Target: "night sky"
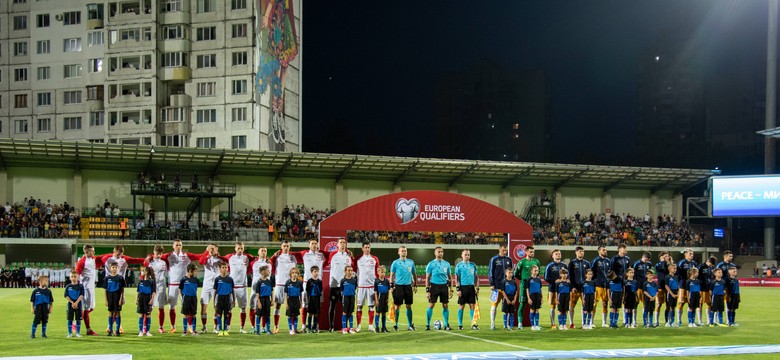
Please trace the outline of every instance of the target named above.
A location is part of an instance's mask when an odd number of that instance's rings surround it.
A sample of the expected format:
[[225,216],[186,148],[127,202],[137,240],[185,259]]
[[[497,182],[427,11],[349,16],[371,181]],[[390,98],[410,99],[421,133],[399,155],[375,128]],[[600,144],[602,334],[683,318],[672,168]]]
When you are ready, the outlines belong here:
[[[484,60],[512,69],[547,71],[552,87],[552,142],[555,152],[551,160],[556,162],[630,165],[637,156],[632,146],[637,116],[637,78],[641,56],[652,56],[652,44],[664,36],[684,42],[703,68],[708,87],[729,96],[729,89],[737,89],[762,80],[765,74],[767,7],[766,0],[664,0],[642,1],[609,0],[587,1],[554,1],[305,1],[303,9],[303,151],[310,152],[436,157],[434,139],[434,86],[437,78],[449,71],[465,70]],[[670,159],[669,167],[677,165]]]

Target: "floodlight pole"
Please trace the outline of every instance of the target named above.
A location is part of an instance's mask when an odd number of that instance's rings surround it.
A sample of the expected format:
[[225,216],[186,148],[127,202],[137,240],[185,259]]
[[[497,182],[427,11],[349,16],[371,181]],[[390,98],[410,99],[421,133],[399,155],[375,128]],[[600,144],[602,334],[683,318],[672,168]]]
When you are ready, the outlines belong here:
[[[778,16],[778,0],[769,0],[768,23],[767,62],[766,78],[765,123],[765,128],[770,129],[776,127],[776,112],[775,108],[776,104],[776,100],[777,54]],[[764,249],[765,259],[770,260],[774,260],[775,254],[775,217],[768,217],[764,219]],[[771,174],[775,173],[776,156],[775,139],[771,136],[765,136],[765,174]]]

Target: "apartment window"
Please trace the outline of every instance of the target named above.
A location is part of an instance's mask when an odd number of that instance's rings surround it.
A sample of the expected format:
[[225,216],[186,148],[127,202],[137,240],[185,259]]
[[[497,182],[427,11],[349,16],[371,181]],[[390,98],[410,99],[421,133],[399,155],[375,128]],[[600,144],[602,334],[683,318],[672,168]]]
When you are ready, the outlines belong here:
[[87,19],[90,20],[102,20],[104,17],[104,5],[102,4],[96,4],[92,3],[94,4],[88,4],[87,7]]
[[51,93],[47,92],[37,93],[37,105],[40,106],[50,106],[51,104]]
[[197,145],[195,145],[199,148],[215,148],[216,146],[216,138],[214,137],[207,137],[205,138],[197,138]]
[[216,27],[201,27],[196,29],[196,37],[197,41],[215,40],[216,38]]
[[[16,4],[24,4],[28,2],[25,0],[13,0],[13,3]],[[39,1],[41,0],[37,0]]]
[[140,40],[140,30],[138,29],[127,29],[125,30],[121,30],[120,33],[120,39],[123,41],[130,40],[134,40],[136,41]]
[[27,68],[18,68],[14,69],[14,80],[18,82],[23,81],[27,81],[28,77]]
[[41,40],[36,42],[37,48],[37,54],[46,54],[50,53],[50,41],[48,40]]
[[197,110],[196,114],[197,116],[197,123],[215,123],[216,121],[216,109],[206,109],[202,110]]
[[185,25],[173,25],[169,26],[163,26],[163,40],[178,39],[185,39],[186,35]]
[[168,135],[166,136],[161,136],[160,146],[179,147],[187,147],[187,135]]
[[17,94],[19,95],[15,95],[14,107],[17,108],[27,108],[27,95],[25,94]]
[[233,24],[232,27],[232,38],[238,38],[247,37],[247,24]]
[[232,83],[232,94],[236,95],[239,94],[246,94],[247,92],[247,80],[233,80]]
[[63,94],[64,99],[64,103],[65,105],[76,104],[80,104],[82,101],[82,92],[80,91],[65,91]]
[[23,30],[27,29],[27,16],[15,16],[13,19],[13,30]]
[[177,12],[182,10],[182,0],[162,0],[161,3],[161,11],[164,12]]
[[246,51],[242,51],[244,52],[233,52],[232,55],[232,64],[233,66],[246,65],[248,64],[248,55]]
[[88,45],[89,47],[94,46],[102,46],[104,43],[104,32],[100,30],[96,31],[91,31],[87,33],[88,41]]
[[92,126],[103,126],[105,122],[104,113],[99,111],[94,111],[89,113],[89,125]]
[[247,120],[247,108],[243,107],[239,107],[237,108],[232,108],[231,111],[231,115],[232,122],[242,122]]
[[197,67],[200,68],[215,68],[216,66],[216,54],[208,54],[204,55],[198,55],[197,58]]
[[216,9],[216,0],[197,0],[197,13],[205,13],[214,12]]
[[87,100],[103,100],[104,88],[102,85],[98,85],[94,86],[88,86],[86,87],[87,93]]
[[28,131],[28,120],[24,119],[26,120],[15,120],[15,132],[18,133],[27,133]]
[[177,52],[167,53],[162,54],[162,58],[161,65],[163,67],[178,67],[187,66],[187,53]]
[[89,59],[88,62],[88,72],[91,73],[98,73],[102,71],[102,63],[103,59],[101,58],[98,58],[94,59]]
[[216,84],[215,82],[205,82],[201,83],[197,83],[197,95],[198,97],[211,96],[215,96],[215,92]]
[[240,136],[232,136],[232,149],[246,149],[246,138],[245,134]]
[[27,54],[27,46],[28,46],[27,42],[15,42],[14,45],[14,56],[26,56]]
[[37,20],[36,24],[38,28],[50,27],[50,15],[48,14],[38,14],[37,16]]
[[246,9],[247,5],[247,4],[246,0],[231,0],[231,10],[235,10]]
[[81,122],[82,118],[80,117],[65,117],[64,120],[64,130],[68,131],[69,130],[80,130],[81,128]]
[[162,111],[161,122],[182,122],[186,120],[186,109],[181,107],[175,108],[164,108]]
[[80,77],[81,75],[82,69],[82,65],[78,64],[72,64],[70,65],[64,65],[64,78],[73,78]]
[[51,119],[49,118],[41,118],[37,119],[37,131],[40,132],[50,132],[51,130]]
[[50,67],[46,66],[47,67],[38,67],[37,70],[37,80],[46,80],[50,78]]
[[64,39],[63,44],[63,51],[66,52],[77,52],[81,51],[81,38],[67,38],[69,39]]
[[142,29],[143,33],[143,40],[146,41],[151,41],[152,39],[152,31],[150,27],[146,27]]
[[81,22],[81,15],[80,11],[74,11],[72,12],[68,12],[64,13],[64,19],[63,21],[64,25],[73,25],[80,24]]

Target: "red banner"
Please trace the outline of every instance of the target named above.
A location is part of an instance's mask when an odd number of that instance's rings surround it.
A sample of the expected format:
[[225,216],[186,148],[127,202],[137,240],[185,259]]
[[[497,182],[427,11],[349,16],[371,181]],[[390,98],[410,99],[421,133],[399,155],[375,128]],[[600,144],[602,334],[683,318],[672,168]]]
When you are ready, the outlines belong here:
[[749,287],[780,287],[780,278],[739,278],[740,286]]

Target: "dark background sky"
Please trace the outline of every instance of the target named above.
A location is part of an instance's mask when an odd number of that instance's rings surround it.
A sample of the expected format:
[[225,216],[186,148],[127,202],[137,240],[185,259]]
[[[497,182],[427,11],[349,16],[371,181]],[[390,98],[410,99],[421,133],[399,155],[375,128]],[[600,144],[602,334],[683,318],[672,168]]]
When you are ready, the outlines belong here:
[[[765,74],[767,5],[763,0],[664,0],[642,1],[609,0],[589,1],[553,1],[305,1],[303,11],[303,150],[307,152],[347,153],[425,157],[436,157],[434,142],[434,86],[436,79],[446,72],[466,69],[484,59],[508,68],[547,71],[552,87],[552,143],[556,151],[552,160],[558,162],[639,165],[632,160],[643,155],[632,147],[637,116],[637,77],[641,56],[652,56],[652,43],[665,36],[686,43],[705,75],[708,88],[729,97],[729,90],[761,80]],[[672,157],[666,166],[678,166]],[[716,164],[701,164],[705,169]]]

